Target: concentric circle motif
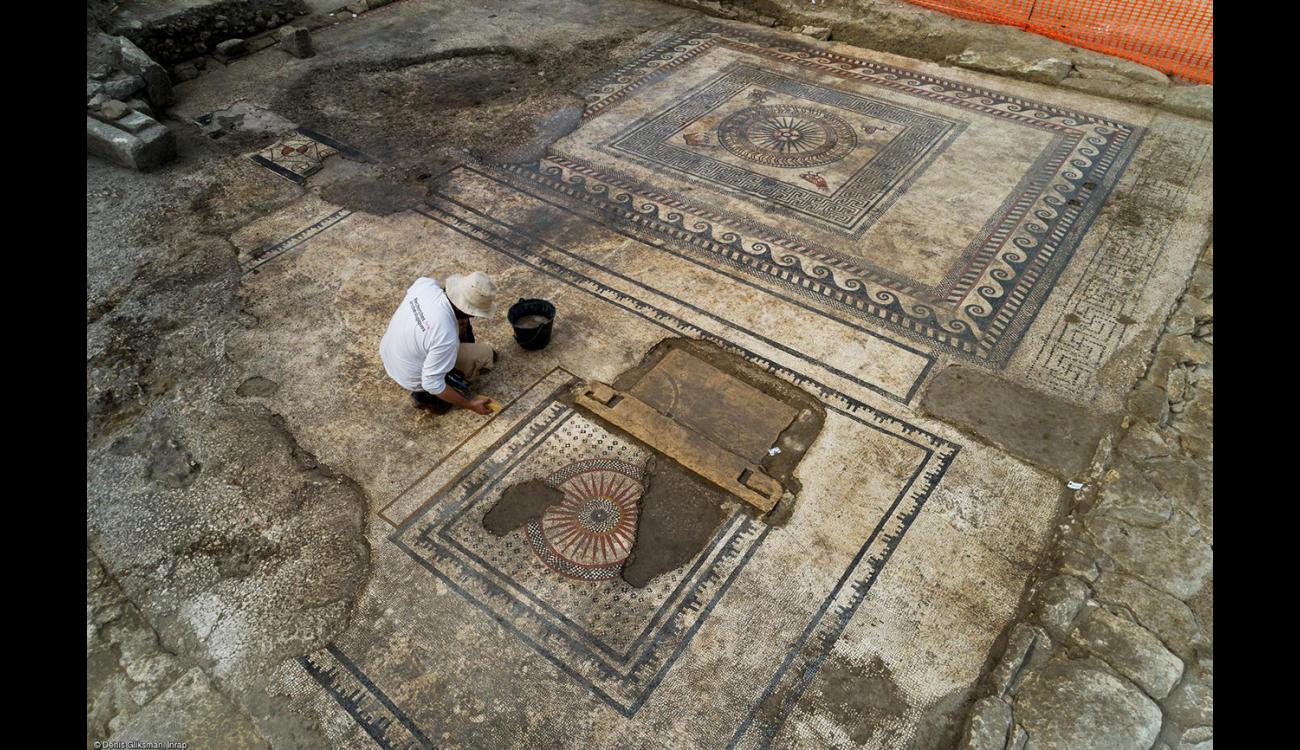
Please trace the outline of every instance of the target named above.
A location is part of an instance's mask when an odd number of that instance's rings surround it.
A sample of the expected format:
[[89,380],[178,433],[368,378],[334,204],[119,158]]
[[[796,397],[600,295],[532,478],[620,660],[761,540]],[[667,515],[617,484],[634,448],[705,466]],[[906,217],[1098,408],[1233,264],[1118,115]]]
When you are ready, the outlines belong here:
[[634,542],[638,518],[637,504],[644,489],[642,468],[617,459],[602,458],[582,460],[563,467],[546,479],[547,483],[563,492],[563,500],[547,509],[540,519],[529,523],[526,532],[533,550],[547,567],[565,576],[588,581],[608,580],[618,576]]
[[747,160],[773,167],[800,168],[822,165],[837,161],[848,155],[857,144],[857,137],[852,126],[843,119],[827,111],[813,107],[793,105],[762,105],[746,108],[724,119],[718,126],[718,142],[733,154]]

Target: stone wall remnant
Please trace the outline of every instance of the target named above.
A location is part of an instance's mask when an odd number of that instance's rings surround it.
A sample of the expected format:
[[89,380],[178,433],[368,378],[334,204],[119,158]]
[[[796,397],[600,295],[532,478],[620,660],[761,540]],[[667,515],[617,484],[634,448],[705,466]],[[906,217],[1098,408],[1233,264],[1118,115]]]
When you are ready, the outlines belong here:
[[174,99],[171,81],[165,69],[128,38],[99,33],[87,38],[87,146],[89,153],[129,168],[145,171],[157,168],[176,156],[174,135],[156,118]]

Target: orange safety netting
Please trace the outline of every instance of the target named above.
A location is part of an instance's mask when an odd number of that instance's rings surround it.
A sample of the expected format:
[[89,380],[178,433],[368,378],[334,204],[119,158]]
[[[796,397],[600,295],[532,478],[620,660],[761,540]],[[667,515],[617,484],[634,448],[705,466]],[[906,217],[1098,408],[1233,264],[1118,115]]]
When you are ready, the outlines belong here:
[[1213,19],[1213,0],[907,0],[914,4],[966,19],[1009,25],[1096,51],[1133,60],[1175,76],[1203,83],[1213,83],[1212,25]]

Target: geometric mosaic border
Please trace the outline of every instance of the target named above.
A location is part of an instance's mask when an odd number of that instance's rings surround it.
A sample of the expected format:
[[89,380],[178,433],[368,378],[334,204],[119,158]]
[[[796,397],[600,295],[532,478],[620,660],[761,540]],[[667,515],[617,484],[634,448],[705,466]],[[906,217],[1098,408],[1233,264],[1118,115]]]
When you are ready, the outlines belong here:
[[[432,218],[434,213],[446,213],[439,221],[451,221],[477,239],[492,238],[498,250],[547,273],[558,273],[566,282],[603,296],[640,316],[658,320],[660,309],[646,302],[639,294],[631,295],[603,284],[577,270],[578,266],[591,266],[662,298],[667,299],[719,324],[736,328],[734,321],[697,308],[688,301],[624,276],[593,258],[579,256],[530,233],[528,227],[515,226],[435,190],[434,197],[426,207],[416,210]],[[853,329],[858,334],[875,338],[926,361],[906,390],[894,392],[767,337],[764,332],[741,328],[746,335],[809,365],[826,371],[845,381],[902,404],[910,403],[935,363],[932,353],[851,320],[842,320],[815,306],[806,304],[795,294],[779,287],[766,290],[807,312],[825,316]],[[483,168],[461,166],[451,171],[461,171],[488,179],[504,187],[590,222],[600,222],[604,217],[592,214],[590,207],[559,199],[515,178],[507,167]],[[644,242],[648,247],[699,264],[693,254],[680,252],[655,237],[643,238],[635,226],[610,228],[620,234]],[[694,321],[677,319],[672,329],[678,335],[707,340],[726,348],[733,348],[731,343],[712,334]],[[781,376],[805,388],[817,388],[815,381],[805,378],[796,370],[785,370]],[[744,275],[730,277],[736,282],[763,289]],[[568,262],[579,257],[582,263]]]

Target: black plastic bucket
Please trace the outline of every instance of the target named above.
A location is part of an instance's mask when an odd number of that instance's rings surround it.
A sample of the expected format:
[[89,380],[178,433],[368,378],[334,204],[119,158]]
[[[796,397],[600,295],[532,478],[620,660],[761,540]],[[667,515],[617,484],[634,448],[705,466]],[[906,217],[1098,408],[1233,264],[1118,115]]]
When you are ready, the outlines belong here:
[[508,310],[508,319],[513,329],[516,341],[524,350],[540,350],[549,344],[556,311],[555,307],[550,301],[539,299],[521,299]]

